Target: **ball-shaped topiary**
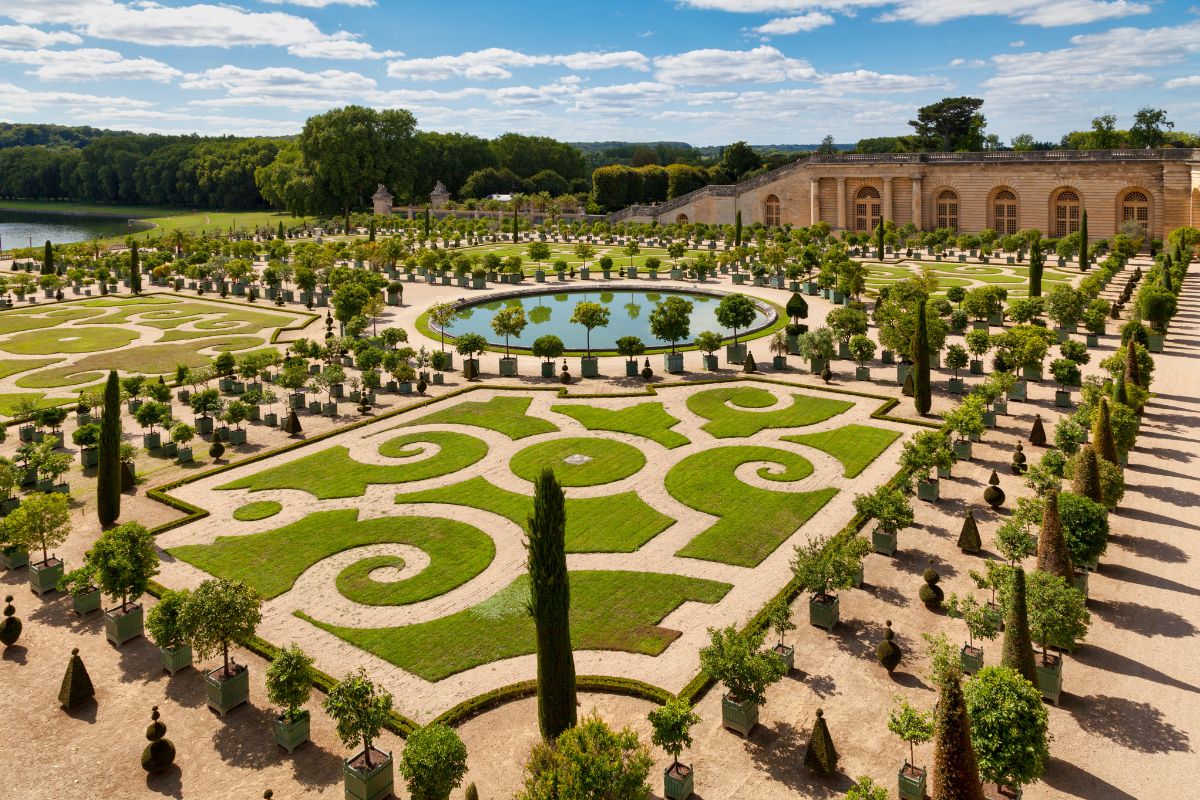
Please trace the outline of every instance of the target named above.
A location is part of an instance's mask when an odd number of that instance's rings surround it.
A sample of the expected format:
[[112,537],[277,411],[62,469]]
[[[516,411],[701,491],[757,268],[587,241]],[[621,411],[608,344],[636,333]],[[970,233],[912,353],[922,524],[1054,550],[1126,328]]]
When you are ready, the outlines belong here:
[[877,661],[891,674],[899,664],[903,655],[903,650],[894,640],[894,632],[891,626],[891,621],[887,620],[885,624],[884,639],[877,645],[876,652]]
[[1010,467],[1012,474],[1019,476],[1025,474],[1027,467],[1027,458],[1024,454],[1022,444],[1018,442],[1014,451]]
[[[143,751],[141,758],[142,768],[148,773],[156,773],[167,769],[173,764],[175,756],[175,748],[172,742],[165,738],[167,728],[160,720],[159,707],[153,706],[151,715],[152,723],[147,727],[145,735],[149,743]],[[270,789],[263,796],[270,797]]]
[[827,384],[831,382],[832,378],[832,372],[828,364],[829,363],[825,363],[821,371],[820,376],[822,378],[823,382]]
[[210,457],[215,461],[220,459],[225,454],[225,447],[223,443],[214,436],[214,439],[208,451]]
[[934,562],[930,561],[930,566],[924,571],[923,576],[924,583],[919,590],[919,598],[930,610],[936,610],[941,608],[944,597],[944,592],[938,584],[941,576],[933,566]]
[[999,508],[1004,504],[1006,497],[1006,493],[1000,488],[998,475],[994,469],[989,478],[989,485],[984,491],[984,499],[988,504],[994,508]]
[[9,595],[4,598],[6,604],[3,610],[4,619],[0,624],[0,642],[7,647],[12,646],[20,637],[23,626],[21,620],[15,616],[15,609],[12,604],[13,596]]

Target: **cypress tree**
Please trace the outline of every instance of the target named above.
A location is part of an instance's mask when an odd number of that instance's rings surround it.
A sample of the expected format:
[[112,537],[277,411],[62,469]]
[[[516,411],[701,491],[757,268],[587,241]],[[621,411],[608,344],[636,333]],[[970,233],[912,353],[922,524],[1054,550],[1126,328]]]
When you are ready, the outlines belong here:
[[1136,350],[1137,342],[1131,337],[1126,347],[1125,360],[1125,380],[1138,386],[1143,386],[1141,373]]
[[528,521],[527,562],[532,591],[529,609],[536,625],[539,729],[547,742],[554,742],[562,732],[576,725],[576,703],[575,670],[571,646],[569,618],[570,596],[565,550],[565,514],[564,495],[551,469],[542,469],[535,485],[534,510]]
[[70,661],[61,684],[58,699],[62,708],[68,711],[72,710],[92,699],[95,693],[90,677],[80,656],[78,648],[73,648]]
[[1080,234],[1080,271],[1087,271],[1090,266],[1090,261],[1088,253],[1089,243],[1087,210],[1083,209],[1081,217]]
[[98,451],[97,480],[97,502],[98,518],[103,528],[114,523],[120,517],[121,495],[120,450],[121,436],[121,422],[120,387],[116,371],[110,371],[105,388]]
[[1092,440],[1096,455],[1115,465],[1119,463],[1119,458],[1111,425],[1111,416],[1107,397],[1101,396],[1100,401],[1092,427]]
[[369,230],[368,241],[372,242],[376,241],[376,226],[374,220],[371,220],[369,224]]
[[1103,505],[1103,500],[1099,476],[1099,465],[1097,461],[1097,453],[1092,445],[1083,445],[1075,457],[1074,474],[1072,484],[1072,491],[1076,494],[1087,498]]
[[735,215],[734,244],[734,248],[740,248],[742,241],[742,233],[743,227],[741,210],[739,209]]
[[130,241],[130,284],[131,292],[136,295],[141,293],[141,273],[137,245],[135,241]]
[[44,246],[44,255],[41,270],[41,274],[46,275],[55,273],[54,256],[52,244],[50,240],[46,240]]
[[276,237],[279,240],[283,240],[285,237],[284,228],[281,219],[278,224],[277,232]]
[[1016,565],[1012,570],[1010,593],[1004,621],[1004,635],[1001,660],[1001,665],[1012,669],[1036,685],[1037,681],[1036,667],[1028,620],[1025,573],[1023,567]]
[[423,221],[423,239],[427,241],[430,237],[430,211],[427,205],[424,210]]
[[1040,238],[1035,238],[1030,242],[1029,283],[1029,297],[1042,297],[1042,280],[1044,265],[1044,255]]
[[1129,405],[1126,382],[1123,376],[1119,376],[1114,382],[1113,393],[1113,401],[1124,405]]
[[1174,289],[1172,285],[1172,260],[1169,254],[1164,256],[1162,278],[1163,284],[1166,289],[1174,294]]
[[978,529],[976,520],[973,513],[973,509],[968,509],[964,519],[957,545],[962,552],[967,553],[978,553],[982,546],[981,538]]
[[971,726],[961,685],[961,672],[959,666],[953,665],[941,686],[939,701],[935,708],[935,747],[931,795],[934,800],[984,800],[977,759],[971,739]]
[[839,756],[833,743],[827,724],[824,719],[822,709],[818,708],[816,712],[816,718],[806,750],[804,761],[805,766],[813,770],[823,777],[829,778],[836,774]]
[[514,201],[512,221],[512,235],[514,244],[518,241],[519,229],[519,223],[516,205]]
[[914,398],[916,411],[922,415],[928,414],[931,408],[930,357],[929,350],[926,302],[921,298],[917,310],[917,325],[913,343],[914,371],[916,375],[914,382]]
[[1037,570],[1049,573],[1065,579],[1070,583],[1074,578],[1074,570],[1069,550],[1066,543],[1058,507],[1058,491],[1053,489],[1045,493],[1043,505],[1043,517],[1037,550]]
[[881,216],[877,232],[877,259],[882,261],[884,257],[884,236],[885,230],[883,218]]

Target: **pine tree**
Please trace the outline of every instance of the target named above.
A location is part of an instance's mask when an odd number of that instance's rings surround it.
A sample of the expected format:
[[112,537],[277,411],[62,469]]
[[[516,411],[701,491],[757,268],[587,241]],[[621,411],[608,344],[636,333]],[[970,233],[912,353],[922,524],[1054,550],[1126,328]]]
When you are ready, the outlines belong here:
[[1035,421],[1030,431],[1029,439],[1030,443],[1036,446],[1042,447],[1046,446],[1047,439],[1042,420],[1040,414],[1035,416]]
[[106,527],[116,522],[120,515],[121,499],[121,468],[120,461],[121,421],[120,386],[116,370],[109,373],[105,389],[98,446],[97,484],[97,511],[101,526]]
[[538,706],[539,726],[544,740],[551,743],[564,731],[576,725],[575,669],[571,647],[569,618],[570,596],[565,550],[565,507],[564,495],[551,469],[542,469],[535,485],[534,510],[528,521],[527,561],[532,591],[529,609],[536,625]]
[[823,710],[818,708],[816,712],[816,718],[806,750],[804,761],[805,766],[822,776],[828,778],[836,775],[839,756],[833,743],[827,724],[824,719]]
[[1097,454],[1093,445],[1083,445],[1075,457],[1074,474],[1072,484],[1072,491],[1076,494],[1087,498],[1103,505],[1103,499],[1099,475],[1099,465],[1097,459]]
[[955,664],[950,669],[941,686],[940,697],[935,709],[935,747],[931,796],[935,800],[984,800],[977,759],[971,739],[971,726],[961,685],[961,671]]
[[1039,236],[1030,242],[1029,260],[1029,297],[1033,298],[1042,296],[1042,279],[1044,267],[1044,256],[1041,240]]
[[1111,416],[1107,397],[1102,396],[1093,422],[1092,433],[1092,440],[1096,455],[1115,465],[1119,464],[1119,458],[1111,425]]
[[1087,271],[1090,266],[1090,260],[1088,252],[1089,247],[1088,218],[1086,209],[1083,209],[1081,217],[1080,231],[1080,271]]
[[60,688],[58,699],[62,708],[68,711],[73,710],[93,698],[95,693],[90,677],[80,656],[78,648],[74,648]]
[[981,538],[978,529],[976,520],[973,513],[973,509],[968,509],[964,519],[957,545],[962,552],[967,553],[978,553],[982,547]]
[[1037,560],[1037,569],[1060,577],[1072,583],[1074,577],[1074,570],[1069,550],[1066,543],[1058,507],[1058,491],[1053,489],[1045,493],[1043,504],[1043,517],[1040,536],[1038,537]]
[[931,408],[930,355],[929,350],[927,316],[926,303],[922,300],[918,303],[917,314],[917,325],[913,343],[914,371],[916,375],[914,382],[914,398],[916,411],[922,415],[928,414]]
[[1004,620],[1004,634],[1001,659],[1001,665],[1012,669],[1036,685],[1037,681],[1036,667],[1028,620],[1026,577],[1023,567],[1017,565],[1012,568],[1010,593]]
[[141,293],[142,283],[141,281],[142,277],[140,267],[137,245],[135,241],[130,241],[130,284],[131,292],[136,295]]

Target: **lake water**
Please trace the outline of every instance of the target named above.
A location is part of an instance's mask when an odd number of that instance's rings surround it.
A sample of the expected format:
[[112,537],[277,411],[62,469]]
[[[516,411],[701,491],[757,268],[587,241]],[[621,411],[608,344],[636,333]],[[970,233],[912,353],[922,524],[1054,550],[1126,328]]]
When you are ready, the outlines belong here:
[[143,223],[134,223],[131,227],[125,218],[81,215],[51,214],[35,212],[0,210],[0,249],[7,251],[15,248],[40,247],[48,240],[56,244],[86,241],[95,236],[118,236],[147,229],[153,226]]
[[[491,321],[495,313],[502,308],[519,305],[524,309],[528,323],[520,337],[510,339],[511,346],[528,348],[538,337],[549,334],[558,335],[568,350],[584,350],[586,346],[586,331],[581,325],[570,322],[575,306],[582,301],[598,302],[609,307],[610,319],[607,327],[594,329],[591,335],[592,350],[613,350],[617,339],[624,336],[637,336],[649,347],[662,347],[670,344],[656,339],[650,332],[649,316],[656,303],[673,294],[680,295],[693,302],[688,343],[702,331],[715,331],[728,338],[733,332],[720,326],[714,314],[721,298],[685,292],[622,290],[598,291],[550,292],[513,297],[472,306],[463,310],[464,317],[456,320],[447,332],[456,336],[466,333],[478,333],[494,345],[503,346],[504,342],[492,329]],[[768,322],[767,317],[760,312],[752,329],[760,327]],[[681,341],[678,346],[688,344]]]

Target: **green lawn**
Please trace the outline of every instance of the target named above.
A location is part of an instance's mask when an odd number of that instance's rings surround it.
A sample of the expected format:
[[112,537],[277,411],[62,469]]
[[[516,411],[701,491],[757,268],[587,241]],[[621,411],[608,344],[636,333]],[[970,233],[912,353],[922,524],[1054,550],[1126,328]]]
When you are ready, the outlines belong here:
[[479,461],[487,454],[487,444],[477,438],[456,432],[433,431],[407,434],[388,440],[379,447],[380,455],[396,458],[416,456],[424,452],[423,443],[436,444],[439,449],[433,456],[421,460],[389,466],[362,463],[352,459],[346,447],[338,445],[223,485],[219,489],[247,489],[254,491],[277,489],[294,489],[308,492],[320,500],[362,496],[368,484],[399,484],[452,474]]
[[845,469],[845,477],[852,478],[858,475],[903,434],[897,431],[869,426],[851,424],[829,431],[807,434],[784,436],[781,440],[811,446],[830,454],[841,462]]
[[37,308],[8,311],[0,315],[0,336],[32,330],[44,330],[64,322],[98,316],[104,312],[83,308],[76,304],[69,307],[57,308],[52,311]]
[[783,468],[762,467],[757,473],[762,479],[784,482],[799,481],[812,473],[813,465],[801,456],[775,448],[756,446],[732,446],[714,448],[685,458],[669,471],[664,486],[674,498],[694,509],[720,517],[719,521],[693,538],[677,555],[749,567],[755,567],[826,504],[838,491],[832,488],[800,493],[768,491],[742,483],[734,477],[737,468],[748,462],[768,462]]
[[417,517],[385,517],[358,521],[356,508],[315,512],[290,525],[272,531],[241,536],[219,537],[211,545],[187,545],[169,549],[170,554],[215,576],[242,580],[268,600],[287,592],[304,571],[328,557],[351,548],[378,543],[403,543],[419,548],[430,557],[430,565],[412,577],[395,583],[351,582],[346,597],[351,601],[374,605],[403,605],[436,597],[470,580],[484,570],[494,558],[495,550],[492,539],[472,526],[445,519]]
[[[573,437],[552,440],[533,445],[517,453],[510,461],[510,467],[517,476],[532,482],[536,480],[542,469],[548,467],[554,472],[561,485],[569,487],[588,486],[610,483],[633,475],[644,467],[646,459],[640,449],[624,443],[600,438]],[[572,456],[581,456],[591,459],[583,464],[572,464],[565,460]]]
[[8,377],[12,375],[36,369],[60,362],[63,359],[53,358],[38,358],[36,359],[0,359],[0,379]]
[[[150,345],[113,352],[95,353],[63,366],[38,371],[19,378],[16,383],[23,388],[50,388],[72,386],[102,380],[111,368],[127,373],[138,373],[150,375],[171,374],[180,363],[193,368],[209,364],[212,358],[198,351],[203,349],[237,351],[243,351],[265,344],[263,338],[252,336],[232,336],[196,342]],[[91,332],[83,331],[84,336]]]
[[16,334],[1,342],[0,349],[19,355],[35,355],[91,353],[124,347],[139,337],[138,331],[116,327],[96,327],[83,330],[72,328],[33,330]]
[[539,434],[557,431],[558,427],[544,420],[526,415],[533,398],[501,395],[486,401],[465,401],[404,424],[408,426],[432,424],[459,424],[485,428],[499,432],[515,440]]
[[29,399],[37,403],[39,408],[60,406],[76,402],[74,398],[47,398],[44,392],[26,392],[22,393],[6,393],[0,394],[0,416],[13,417],[18,413],[18,407],[22,400]]
[[[127,304],[111,313],[80,323],[87,325],[126,324],[131,322],[148,327],[158,328],[167,332],[157,341],[165,343],[236,334],[259,334],[288,326],[297,320],[296,316],[265,312],[222,305],[155,297],[146,299],[153,301],[139,304]],[[194,323],[195,330],[175,330],[186,323]]]
[[717,438],[749,437],[765,429],[801,427],[817,423],[833,417],[853,407],[851,402],[796,393],[792,393],[793,403],[787,407],[767,412],[740,411],[730,405],[742,408],[768,408],[777,404],[776,396],[762,388],[741,386],[717,388],[695,394],[688,398],[687,407],[695,414],[709,420],[702,428]]
[[[428,681],[437,681],[476,666],[536,652],[535,626],[526,609],[529,592],[529,578],[523,575],[503,590],[477,606],[428,622],[400,627],[369,629],[345,628],[318,622],[298,611],[297,615],[352,644]],[[729,584],[669,574],[613,571],[577,571],[570,574],[571,601],[570,624],[574,650],[610,650],[658,656],[679,636],[679,631],[659,627],[659,623],[685,601],[716,603],[732,588]]]
[[257,521],[271,517],[279,513],[282,509],[282,505],[276,501],[257,501],[243,505],[234,511],[233,518],[239,521]]
[[[573,553],[600,552],[634,552],[675,521],[650,507],[633,491],[608,496],[589,498],[567,498],[566,503],[566,549]],[[397,496],[396,503],[443,503],[477,508],[504,516],[528,532],[528,519],[533,509],[533,497],[500,489],[482,477],[475,477],[458,484]]]
[[666,412],[661,402],[648,402],[617,410],[612,410],[584,405],[556,405],[551,407],[551,411],[572,417],[589,430],[604,430],[625,433],[642,437],[658,442],[669,449],[690,443],[688,438],[669,429],[681,422]]

